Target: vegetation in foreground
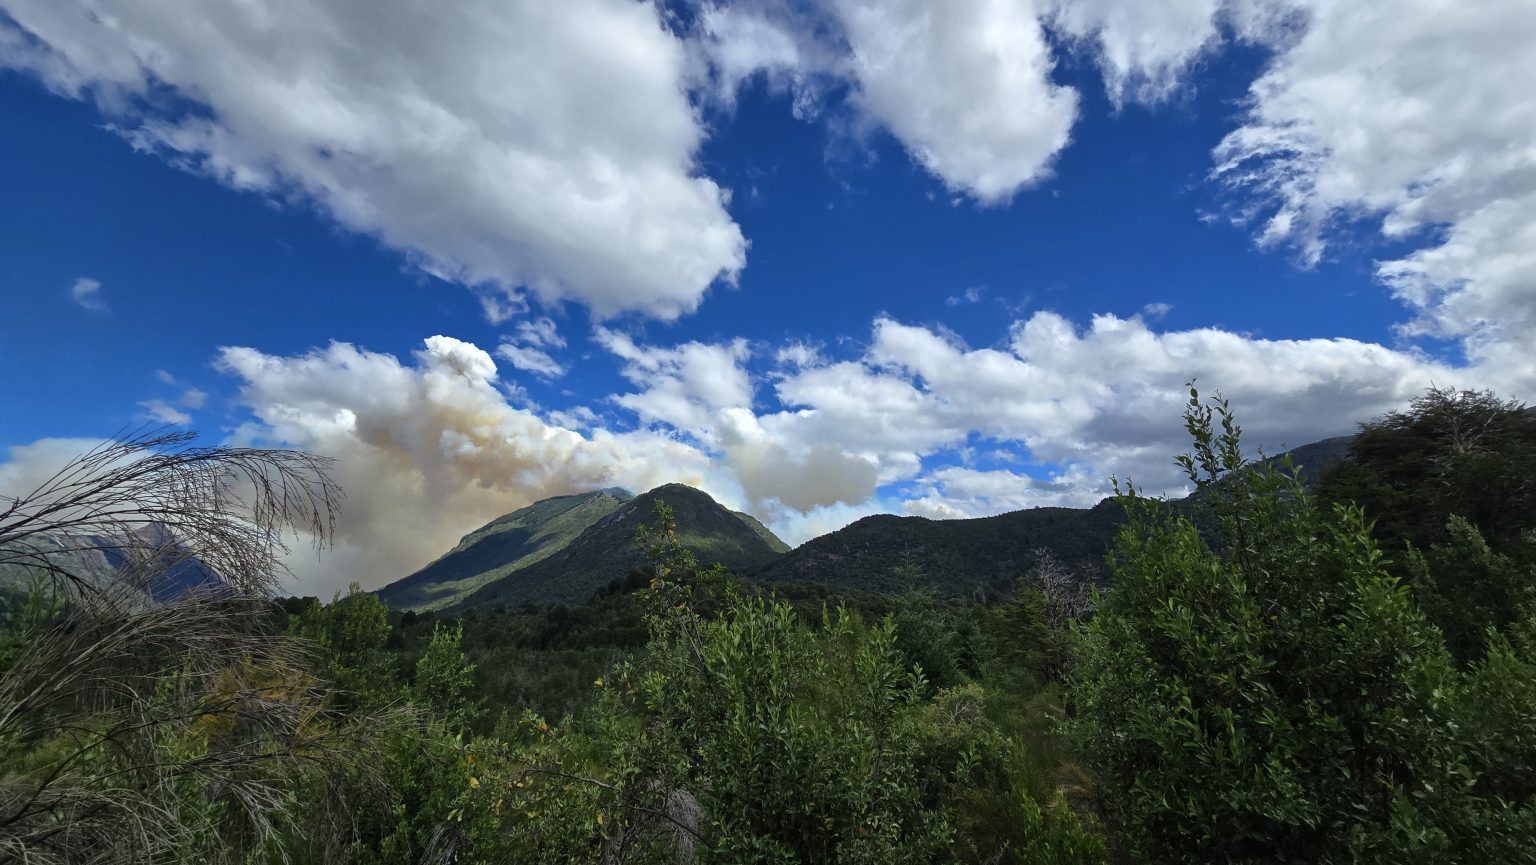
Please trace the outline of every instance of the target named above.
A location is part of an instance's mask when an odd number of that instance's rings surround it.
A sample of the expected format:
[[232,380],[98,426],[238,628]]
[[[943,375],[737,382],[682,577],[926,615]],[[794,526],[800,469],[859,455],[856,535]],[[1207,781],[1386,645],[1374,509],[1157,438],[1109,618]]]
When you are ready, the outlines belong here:
[[[1368,424],[1316,495],[1284,466],[1243,461],[1239,428],[1224,402],[1203,403],[1193,391],[1185,417],[1194,445],[1183,466],[1203,491],[1201,515],[1123,491],[1124,523],[1109,555],[1110,588],[1089,598],[1083,576],[1045,556],[1004,601],[975,605],[932,595],[911,563],[894,565],[883,595],[783,583],[767,589],[697,563],[666,508],[639,535],[645,563],[580,606],[402,616],[357,589],[329,602],[263,600],[276,531],[296,523],[322,528],[334,498],[323,463],[160,441],[133,442],[52,488],[0,508],[0,566],[27,567],[34,582],[6,590],[0,639],[0,856],[35,862],[773,862],[777,863],[1536,862],[1536,550],[1531,412],[1483,393],[1433,391],[1404,412]],[[218,556],[229,586],[150,603],[142,589],[174,556]],[[112,537],[142,566],[109,583],[81,574],[55,538]],[[165,524],[181,543],[148,549],[132,522]],[[136,497],[171,505],[149,513]],[[88,508],[102,494],[119,508]]]

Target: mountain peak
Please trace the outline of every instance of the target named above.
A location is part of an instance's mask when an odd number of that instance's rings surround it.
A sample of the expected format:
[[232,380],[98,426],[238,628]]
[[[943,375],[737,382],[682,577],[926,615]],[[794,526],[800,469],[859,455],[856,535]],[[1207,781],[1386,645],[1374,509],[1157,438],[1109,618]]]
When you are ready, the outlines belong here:
[[641,495],[654,498],[658,497],[679,496],[698,496],[714,501],[707,493],[693,486],[680,482],[670,482],[654,488]]
[[666,483],[638,496],[614,487],[575,495],[545,499],[508,514],[465,536],[454,549],[419,571],[377,592],[392,607],[416,609],[466,608],[498,604],[533,602],[581,603],[613,579],[623,577],[644,562],[634,540],[639,526],[654,522],[654,502],[665,501],[672,507],[682,543],[694,550],[701,562],[717,562],[742,573],[754,572],[789,548],[753,517],[728,510],[703,491],[682,483]]

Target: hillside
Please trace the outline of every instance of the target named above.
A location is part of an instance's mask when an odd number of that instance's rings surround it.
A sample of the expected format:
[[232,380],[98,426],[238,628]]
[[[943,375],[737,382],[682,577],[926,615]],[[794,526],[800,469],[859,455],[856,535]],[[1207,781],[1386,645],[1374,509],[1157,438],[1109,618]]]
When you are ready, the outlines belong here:
[[705,562],[719,562],[740,574],[757,570],[789,549],[755,518],[725,509],[702,491],[672,483],[635,497],[619,489],[548,499],[504,516],[466,536],[454,549],[421,570],[377,592],[393,608],[418,610],[479,608],[537,603],[581,603],[614,578],[620,578],[642,562],[634,542],[638,527],[653,522],[655,501],[665,501],[675,512],[681,539]]
[[[900,590],[894,568],[907,561],[921,569],[928,585],[943,595],[955,597],[994,597],[1011,591],[1015,580],[1034,566],[1040,549],[1048,550],[1061,562],[1095,581],[1104,575],[1106,553],[1120,525],[1122,511],[1113,499],[1106,499],[1091,509],[1039,508],[974,519],[943,520],[887,515],[870,516],[800,546],[752,576],[763,582],[804,581],[875,592]],[[1304,445],[1288,452],[1306,484],[1316,487],[1326,467],[1347,457],[1350,435]],[[1172,503],[1191,512],[1199,507],[1200,495]]]
[[[162,524],[152,523],[134,529],[125,537],[110,538],[95,536],[34,537],[16,548],[0,552],[0,588],[26,587],[41,574],[28,563],[44,559],[53,560],[79,578],[104,583],[115,580],[135,587],[159,602],[172,601],[194,591],[219,590],[224,582],[208,565],[190,554]],[[147,573],[152,579],[142,582]]]
[[1333,437],[1295,448],[1273,459],[1279,460],[1288,455],[1299,472],[1300,477],[1309,487],[1316,488],[1321,482],[1324,471],[1329,467],[1349,457],[1349,448],[1355,437],[1351,435]]
[[[1016,579],[1033,567],[1042,548],[1092,580],[1102,577],[1106,552],[1120,523],[1120,509],[1111,499],[1089,509],[1039,508],[974,519],[943,520],[887,515],[870,516],[792,550],[753,516],[727,510],[699,490],[673,483],[637,497],[615,489],[547,499],[506,515],[465,536],[456,547],[421,570],[377,592],[388,605],[397,609],[456,610],[537,603],[581,603],[599,588],[642,563],[633,539],[639,526],[653,521],[654,501],[661,499],[673,507],[682,539],[704,563],[719,562],[731,570],[767,583],[806,582],[873,592],[900,590],[894,570],[904,562],[916,565],[939,594],[958,598],[995,597],[1010,592]],[[1324,467],[1346,456],[1350,437],[1338,437],[1299,447],[1289,452],[1308,484],[1315,484]],[[1177,506],[1197,507],[1198,495]]]
[[878,592],[901,590],[894,570],[905,561],[920,567],[930,586],[949,596],[997,595],[1010,591],[1016,578],[1031,569],[1041,548],[1049,549],[1059,560],[1096,579],[1102,570],[1104,553],[1121,521],[1121,509],[1110,499],[1091,509],[1039,508],[974,519],[944,520],[888,515],[869,516],[804,544],[752,575],[764,582],[805,581]]
[[606,489],[594,492],[550,498],[505,515],[466,535],[454,548],[420,570],[379,590],[377,594],[390,606],[399,609],[434,610],[450,606],[478,590],[514,572],[538,562],[569,545],[582,532],[633,498],[626,490]]

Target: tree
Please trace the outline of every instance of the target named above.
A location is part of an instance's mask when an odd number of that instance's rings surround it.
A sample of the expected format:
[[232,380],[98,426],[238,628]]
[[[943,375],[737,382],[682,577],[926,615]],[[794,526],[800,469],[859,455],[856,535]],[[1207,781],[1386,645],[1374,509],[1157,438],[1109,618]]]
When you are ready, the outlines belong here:
[[1000,606],[998,612],[1006,632],[999,639],[998,652],[1012,667],[1025,671],[1037,686],[1060,681],[1071,667],[1072,655],[1069,634],[1075,624],[1086,619],[1092,609],[1090,584],[1080,573],[1062,563],[1051,551],[1041,548],[1034,551],[1036,563],[1029,573],[1018,579],[1013,598]]
[[1452,786],[1460,763],[1448,704],[1455,678],[1441,640],[1388,571],[1358,506],[1321,509],[1296,475],[1242,459],[1239,428],[1225,400],[1206,406],[1192,388],[1185,418],[1195,451],[1179,459],[1191,479],[1208,491],[1217,537],[1211,545],[1191,521],[1130,488],[1121,498],[1129,517],[1110,558],[1114,589],[1104,596],[1092,622],[1081,630],[1070,693],[1077,715],[1067,726],[1082,756],[1096,772],[1124,856],[1146,862],[1341,862],[1403,854],[1402,840],[1418,831],[1444,840],[1429,799]]
[[1358,503],[1374,523],[1383,548],[1393,555],[1409,542],[1421,548],[1447,540],[1447,522],[1454,514],[1468,521],[1497,552],[1520,542],[1521,532],[1536,525],[1536,411],[1516,401],[1503,401],[1491,392],[1434,388],[1412,402],[1410,408],[1363,424],[1350,446],[1350,457],[1325,472],[1319,495],[1327,501]]
[[1493,551],[1474,524],[1457,514],[1448,518],[1443,539],[1423,551],[1410,544],[1404,551],[1399,569],[1408,579],[1420,608],[1443,631],[1448,649],[1460,664],[1466,665],[1484,656],[1492,636],[1514,624],[1522,611],[1536,601],[1536,537],[1521,546],[1505,544],[1506,553]]
[[1527,605],[1504,632],[1491,635],[1486,653],[1470,667],[1460,690],[1458,722],[1473,742],[1472,772],[1481,795],[1522,806],[1530,817],[1536,818],[1536,605]]
[[417,662],[415,672],[414,692],[434,716],[446,722],[451,728],[463,729],[469,725],[476,713],[474,694],[474,664],[468,662],[461,650],[463,631],[462,624],[449,627],[435,623],[430,644]]
[[352,583],[345,594],[337,593],[327,605],[312,600],[293,628],[297,635],[314,644],[322,674],[339,689],[337,700],[342,709],[377,709],[396,702],[401,695],[395,660],[385,647],[391,632],[387,608],[377,596],[364,591],[357,583]]
[[1530,592],[1536,592],[1536,544],[1524,536],[1536,526],[1536,412],[1516,401],[1503,401],[1488,391],[1431,389],[1403,410],[1363,424],[1350,447],[1350,458],[1329,468],[1319,490],[1325,501],[1358,503],[1374,523],[1374,532],[1389,558],[1387,568],[1410,583],[1422,609],[1445,635],[1457,663],[1466,665],[1482,655],[1487,627],[1504,628]]

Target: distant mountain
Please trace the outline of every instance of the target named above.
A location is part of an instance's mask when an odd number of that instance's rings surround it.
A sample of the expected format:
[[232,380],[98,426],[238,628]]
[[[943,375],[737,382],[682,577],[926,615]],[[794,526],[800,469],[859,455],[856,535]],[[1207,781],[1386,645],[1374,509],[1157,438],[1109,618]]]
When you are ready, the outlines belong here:
[[755,518],[725,509],[705,493],[680,484],[669,484],[635,497],[618,489],[545,500],[507,515],[466,536],[453,550],[419,571],[377,592],[389,606],[404,609],[463,609],[527,603],[582,603],[598,589],[643,563],[635,542],[636,531],[641,525],[653,523],[655,501],[665,501],[675,512],[680,540],[705,563],[719,562],[735,572],[746,574],[759,569],[789,549]]
[[222,578],[211,568],[178,543],[171,531],[159,523],[150,523],[133,530],[130,536],[115,538],[92,536],[57,536],[32,538],[26,546],[0,558],[11,564],[0,564],[0,585],[26,585],[39,573],[25,564],[35,556],[43,556],[83,579],[104,584],[113,580],[130,583],[158,602],[172,601],[195,591],[221,591],[227,588]]
[[749,514],[737,511],[732,513],[742,521],[776,553],[788,553],[792,548],[778,537],[761,522]]
[[[637,527],[654,521],[654,502],[660,498],[674,508],[681,540],[705,563],[719,562],[734,572],[765,582],[806,582],[879,593],[902,589],[895,571],[903,562],[918,566],[927,584],[943,594],[961,597],[993,597],[1010,592],[1016,579],[1033,567],[1042,549],[1093,581],[1105,577],[1105,556],[1124,515],[1112,498],[1090,509],[1039,508],[974,519],[943,520],[885,515],[867,517],[792,550],[754,517],[725,509],[703,492],[673,483],[636,497],[617,489],[547,499],[504,516],[465,536],[451,551],[419,571],[378,591],[385,603],[400,609],[452,611],[527,603],[582,603],[600,588],[642,564],[634,542]],[[1315,485],[1326,466],[1346,457],[1351,436],[1311,443],[1288,452],[1307,483]],[[1175,503],[1180,508],[1199,509],[1199,496]]]
[[[146,569],[155,575],[143,586],[157,602],[169,602],[192,592],[223,590],[227,587],[223,580],[202,561],[189,553],[166,527],[158,523],[152,523],[135,532],[145,546],[136,552],[141,555],[148,550],[159,551],[155,563]],[[92,538],[106,564],[114,573],[123,574],[136,569],[146,570],[143,565],[132,562],[134,551],[125,551],[106,539]]]
[[578,535],[634,498],[627,490],[610,488],[592,492],[545,499],[503,516],[465,536],[453,549],[418,571],[376,592],[387,605],[401,609],[432,610],[448,607],[492,583],[540,561],[570,544]]
[[1323,473],[1332,465],[1349,458],[1349,448],[1355,437],[1349,435],[1333,437],[1295,448],[1273,459],[1278,461],[1288,456],[1299,471],[1300,478],[1310,487],[1316,489],[1321,482]]
[[1123,510],[1110,498],[1090,509],[1039,508],[974,519],[936,520],[912,516],[877,515],[863,518],[837,531],[809,541],[752,575],[763,582],[804,581],[879,592],[903,590],[896,573],[898,566],[911,563],[921,570],[926,584],[946,595],[967,597],[994,596],[1010,591],[1016,579],[1035,565],[1040,548],[1048,550],[1059,560],[1094,580],[1102,575],[1105,551],[1122,521]]
[[[904,562],[919,567],[927,585],[947,596],[993,597],[1010,592],[1017,578],[1034,568],[1040,550],[1048,550],[1056,559],[1094,581],[1106,576],[1106,555],[1124,516],[1114,499],[1105,499],[1091,509],[1037,508],[977,519],[943,520],[887,515],[870,516],[805,543],[751,576],[763,582],[802,581],[879,592],[901,589],[895,569]],[[1347,457],[1350,435],[1301,446],[1288,452],[1305,483],[1315,488],[1327,466]],[[1172,504],[1193,513],[1199,509],[1199,494]]]

